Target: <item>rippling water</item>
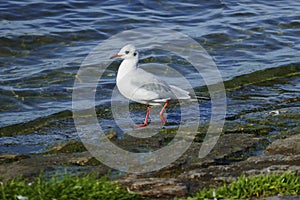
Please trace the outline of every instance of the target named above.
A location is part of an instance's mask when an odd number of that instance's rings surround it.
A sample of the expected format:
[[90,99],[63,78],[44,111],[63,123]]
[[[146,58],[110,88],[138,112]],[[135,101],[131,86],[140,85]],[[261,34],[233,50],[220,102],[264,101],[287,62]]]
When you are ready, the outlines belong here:
[[[95,46],[111,36],[124,30],[142,27],[164,27],[185,33],[200,43],[214,59],[225,80],[229,80],[243,74],[247,74],[267,68],[273,68],[294,63],[300,63],[300,1],[261,1],[246,0],[240,1],[223,0],[201,1],[154,1],[134,0],[121,2],[116,0],[104,1],[91,0],[83,1],[70,0],[66,1],[56,0],[47,2],[42,0],[28,1],[16,1],[1,1],[0,6],[0,103],[0,127],[22,123],[65,110],[71,110],[71,102],[72,88],[75,76],[82,61]],[[114,84],[116,69],[115,67],[102,84],[110,90]],[[150,55],[146,51],[141,60],[157,56],[155,52]],[[186,71],[187,76],[190,71]]]

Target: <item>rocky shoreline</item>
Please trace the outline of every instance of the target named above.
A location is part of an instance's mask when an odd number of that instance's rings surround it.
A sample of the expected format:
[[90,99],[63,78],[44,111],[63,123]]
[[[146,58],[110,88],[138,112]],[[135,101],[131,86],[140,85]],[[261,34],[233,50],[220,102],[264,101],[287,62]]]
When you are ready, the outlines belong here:
[[[266,71],[262,74],[258,72],[253,74],[253,84],[245,84],[245,76],[239,83],[239,78],[231,82],[226,82],[228,101],[228,111],[225,125],[218,142],[210,153],[205,158],[199,159],[198,155],[207,127],[200,127],[190,148],[178,159],[168,166],[156,172],[141,174],[127,174],[116,171],[102,164],[89,153],[80,141],[68,136],[69,132],[75,136],[76,132],[72,119],[72,115],[70,111],[63,112],[32,122],[15,126],[0,128],[1,137],[30,134],[34,132],[41,135],[45,135],[57,132],[64,136],[63,142],[56,142],[41,153],[0,154],[0,181],[5,182],[19,176],[29,180],[38,176],[42,173],[46,176],[69,174],[80,175],[84,174],[95,173],[101,176],[109,174],[112,180],[125,185],[129,191],[136,192],[146,199],[171,199],[175,197],[183,197],[190,196],[204,187],[213,187],[229,183],[243,174],[250,176],[262,174],[281,173],[289,171],[300,175],[300,99],[297,95],[297,88],[293,92],[286,90],[284,85],[274,92],[274,85],[279,88],[278,83],[294,85],[299,80],[298,76],[299,66],[296,67],[291,66],[284,77],[280,77],[282,69],[276,73],[272,70]],[[174,138],[175,131],[170,128],[163,130],[152,139],[139,141],[129,137],[122,139],[116,137],[117,133],[113,131],[108,136],[113,142],[132,151],[145,150],[150,143],[156,149],[167,143]],[[98,117],[111,118],[106,108],[99,107],[98,110],[103,110]],[[272,197],[278,199],[299,199],[299,196]],[[269,81],[261,81],[260,76],[266,77],[267,71],[270,75]],[[280,97],[284,94],[284,98]]]
[[[221,185],[225,183],[230,183],[242,174],[251,176],[255,175],[264,174],[276,173],[280,174],[288,171],[296,173],[300,175],[300,134],[296,134],[283,139],[279,139],[269,144],[265,150],[261,155],[251,156],[251,149],[255,149],[258,143],[264,142],[263,140],[250,134],[226,134],[221,136],[217,144],[211,153],[203,159],[198,159],[196,156],[201,143],[194,142],[189,150],[179,159],[174,163],[167,167],[156,172],[144,174],[124,174],[120,175],[114,180],[127,186],[128,190],[135,192],[146,198],[155,199],[159,198],[164,199],[191,195],[204,187]],[[100,176],[113,172],[94,158],[87,151],[75,152],[68,152],[72,146],[78,146],[83,145],[79,142],[71,141],[68,143],[60,144],[45,154],[21,155],[0,155],[0,181],[7,181],[18,176],[22,176],[28,179],[39,176],[42,171],[47,173],[56,171],[59,168],[63,169],[69,168],[82,173],[96,173]]]

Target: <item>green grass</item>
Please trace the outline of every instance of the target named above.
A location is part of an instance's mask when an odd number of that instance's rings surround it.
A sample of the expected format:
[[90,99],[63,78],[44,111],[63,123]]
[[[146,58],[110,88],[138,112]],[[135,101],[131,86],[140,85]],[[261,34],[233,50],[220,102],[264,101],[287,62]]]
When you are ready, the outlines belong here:
[[0,199],[6,200],[14,199],[33,200],[37,199],[41,200],[48,199],[57,199],[61,200],[68,199],[101,199],[105,200],[116,199],[120,200],[131,199],[135,199],[135,194],[131,193],[128,193],[126,189],[119,185],[115,183],[110,181],[105,177],[98,179],[94,176],[90,175],[84,177],[80,177],[68,175],[65,175],[63,178],[59,179],[56,176],[50,179],[46,179],[41,176],[30,183],[21,179],[15,179],[3,184],[4,183],[0,182]]
[[[65,175],[62,177],[55,176],[49,180],[41,176],[37,178],[32,182],[29,182],[19,178],[5,183],[0,182],[0,199],[7,200],[14,199],[31,200],[56,199],[60,200],[69,199],[96,199],[111,200],[118,199],[122,200],[129,199],[136,199],[137,195],[133,193],[128,193],[126,189],[120,185],[110,181],[105,177],[99,179],[92,175],[80,177],[69,175]],[[215,198],[222,199],[249,199],[254,197],[258,198],[276,195],[300,195],[300,179],[295,173],[285,173],[281,175],[274,174],[249,177],[242,175],[235,181],[230,184],[225,184],[217,188],[204,189],[195,194],[193,197],[188,197],[187,200],[206,199],[211,199]]]
[[249,199],[255,197],[264,197],[276,195],[300,195],[300,179],[296,174],[292,173],[285,173],[281,175],[272,174],[268,175],[262,175],[250,177],[246,177],[245,175],[240,176],[238,179],[230,184],[225,184],[217,188],[204,189],[195,194],[194,197],[189,197],[188,200],[205,199],[212,199],[216,198],[221,199]]

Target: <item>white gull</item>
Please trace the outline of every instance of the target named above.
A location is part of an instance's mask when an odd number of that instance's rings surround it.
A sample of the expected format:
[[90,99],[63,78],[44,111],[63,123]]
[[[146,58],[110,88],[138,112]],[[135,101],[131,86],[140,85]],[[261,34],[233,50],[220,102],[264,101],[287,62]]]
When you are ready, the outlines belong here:
[[144,127],[148,125],[148,120],[150,113],[150,105],[160,105],[164,104],[160,113],[160,118],[163,125],[167,122],[163,114],[170,100],[185,100],[192,99],[188,92],[178,87],[169,84],[158,77],[140,68],[138,64],[139,54],[135,47],[129,43],[121,49],[118,53],[110,58],[122,58],[123,60],[119,67],[116,80],[116,84],[118,89],[123,96],[129,99],[139,103],[147,105],[147,111],[144,123],[135,127]]

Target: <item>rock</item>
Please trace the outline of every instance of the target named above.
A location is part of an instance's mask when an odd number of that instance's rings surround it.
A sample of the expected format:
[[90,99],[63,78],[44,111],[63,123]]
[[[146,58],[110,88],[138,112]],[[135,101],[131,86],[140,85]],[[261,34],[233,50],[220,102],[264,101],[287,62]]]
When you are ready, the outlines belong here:
[[220,160],[220,161],[225,159],[236,160],[242,160],[249,156],[248,154],[247,156],[247,151],[252,148],[254,148],[261,139],[258,138],[251,134],[226,134],[221,137],[220,137],[217,143],[211,152],[208,156],[216,160]]
[[17,161],[31,157],[29,155],[19,154],[9,154],[7,155],[0,155],[0,164],[13,162],[16,161]]
[[232,163],[228,165],[213,165],[206,167],[191,170],[190,169],[179,175],[177,178],[183,181],[189,182],[189,194],[197,193],[201,188],[215,186],[219,185],[228,184],[235,180],[242,174],[249,176],[254,176],[264,174],[281,174],[286,172],[290,172],[298,174],[300,173],[300,155],[294,156],[286,156],[277,154],[279,155],[269,155],[255,156],[248,159],[244,161]]
[[[249,152],[255,149],[258,143],[263,143],[262,139],[258,138],[251,134],[226,134],[220,136],[216,144],[211,151],[206,157],[200,159],[190,158],[195,160],[194,162],[190,164],[192,168],[201,168],[215,164],[227,164],[230,162],[244,160],[250,156]],[[201,148],[201,144],[197,144],[199,145],[191,148],[197,148],[197,153],[193,156],[198,156],[199,149]]]
[[30,157],[29,159],[25,159],[17,162],[7,163],[1,164],[0,167],[0,181],[2,182],[6,182],[14,178],[18,177],[31,178],[36,177],[40,175],[42,171],[49,171],[54,170],[54,168],[48,165],[43,165],[45,166],[39,165],[35,165],[35,163],[31,162],[31,165],[28,161],[27,163],[27,160],[31,161]]
[[279,154],[275,154],[273,155],[264,155],[251,157],[244,161],[239,164],[244,163],[245,163],[249,165],[253,165],[257,167],[262,166],[279,165],[277,164],[286,165],[299,165],[300,161],[300,154],[298,155],[287,156]]
[[[22,160],[20,156],[14,155],[3,155],[0,157],[12,160],[9,162],[1,163],[0,168],[0,181],[5,182],[19,176],[27,178],[31,178],[39,176],[41,172],[45,172],[50,173],[56,169],[56,167],[61,166],[80,165],[78,166],[87,165],[91,166],[95,165],[94,161],[95,159],[87,152],[83,152],[81,153],[65,153],[47,154],[43,155],[39,154],[28,156]],[[107,174],[109,170],[108,167],[104,167],[103,165],[99,165],[96,172],[99,174]],[[96,162],[100,162],[96,160]]]
[[156,199],[157,198],[164,198],[184,197],[187,193],[187,186],[182,182],[177,179],[173,178],[139,178],[136,176],[128,176],[130,177],[123,178],[117,181],[120,183],[126,185],[129,191],[132,191],[137,193],[145,197],[150,198]]
[[284,139],[280,139],[273,142],[266,148],[265,153],[266,154],[273,154],[292,155],[299,155],[300,153],[300,134],[295,134],[297,135],[294,135]]
[[68,153],[81,152],[86,151],[86,149],[83,144],[82,142],[74,140],[70,140],[70,141],[59,143],[49,149],[51,150],[47,151],[50,153]]
[[282,174],[286,172],[292,172],[298,174],[300,171],[300,166],[292,165],[274,165],[261,169],[255,169],[249,170],[244,172],[244,174],[248,176],[252,176],[264,174],[266,175],[269,174]]
[[94,166],[95,165],[99,165],[100,163],[97,159],[92,156],[88,151],[85,152],[73,154],[73,156],[68,159],[68,163],[74,165],[85,166],[90,165]]
[[113,140],[117,139],[117,132],[113,131],[111,131],[107,133],[106,136],[108,139],[112,140],[115,139]]

